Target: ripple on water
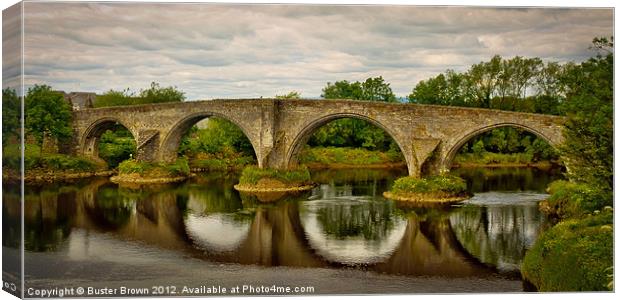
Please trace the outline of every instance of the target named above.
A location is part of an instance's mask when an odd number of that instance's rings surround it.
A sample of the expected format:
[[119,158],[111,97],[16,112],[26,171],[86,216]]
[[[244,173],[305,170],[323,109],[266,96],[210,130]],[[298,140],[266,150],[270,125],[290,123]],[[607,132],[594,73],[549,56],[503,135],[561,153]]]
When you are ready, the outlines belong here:
[[461,203],[461,205],[495,206],[504,206],[525,205],[527,206],[532,205],[536,205],[536,203],[547,198],[548,194],[532,192],[511,192],[496,191],[492,192],[477,193],[471,198]]

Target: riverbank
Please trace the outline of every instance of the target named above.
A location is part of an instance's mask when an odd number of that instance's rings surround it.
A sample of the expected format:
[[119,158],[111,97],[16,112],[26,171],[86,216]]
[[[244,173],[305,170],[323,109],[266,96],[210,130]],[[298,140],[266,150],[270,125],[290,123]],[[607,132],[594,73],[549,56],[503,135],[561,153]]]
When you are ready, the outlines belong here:
[[547,190],[550,194],[549,198],[539,204],[541,211],[550,217],[557,220],[556,224],[544,233],[526,253],[521,270],[523,278],[534,285],[540,291],[600,291],[613,290],[613,192],[597,188],[584,183],[578,183],[560,180],[550,184]]

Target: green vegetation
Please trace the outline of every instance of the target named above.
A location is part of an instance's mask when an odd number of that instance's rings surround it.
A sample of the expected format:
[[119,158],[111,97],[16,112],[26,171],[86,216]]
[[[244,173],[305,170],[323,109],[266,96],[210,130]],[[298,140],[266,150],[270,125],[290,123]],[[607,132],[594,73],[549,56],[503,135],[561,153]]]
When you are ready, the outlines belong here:
[[215,117],[212,117],[207,120],[206,127],[201,129],[195,126],[182,138],[178,154],[188,157],[192,168],[197,168],[205,170],[216,170],[239,169],[247,165],[255,163],[255,156],[252,144],[238,126],[227,120]]
[[15,90],[7,88],[2,90],[2,140],[3,146],[8,144],[9,138],[19,138],[21,113],[21,106],[20,99],[17,95]]
[[509,127],[505,127],[495,129],[477,136],[468,141],[459,151],[454,159],[454,163],[461,164],[527,164],[547,161],[551,161],[555,162],[559,160],[559,155],[556,150],[543,140],[534,135],[523,130]]
[[[71,156],[63,154],[51,153],[42,153],[38,145],[30,144],[26,144],[24,155],[24,166],[25,170],[38,170],[42,171],[51,170],[74,171],[79,172],[90,172],[100,170],[102,166],[91,160],[86,158]],[[3,167],[18,171],[20,168],[21,153],[19,144],[11,144],[3,148]]]
[[136,143],[133,137],[129,131],[120,125],[118,125],[116,129],[108,130],[101,135],[98,146],[99,156],[101,159],[105,160],[110,168],[116,168],[122,161],[134,156],[136,153]]
[[590,214],[607,206],[613,205],[613,196],[609,190],[602,190],[596,186],[588,184],[582,183],[571,182],[563,180],[559,180],[551,183],[548,188],[550,196],[546,201],[547,209],[547,213],[555,216],[561,219],[576,218],[582,217],[585,215]]
[[541,291],[597,291],[613,289],[612,283],[609,277],[613,272],[611,268],[613,264],[613,226],[613,215],[609,210],[598,214],[580,219],[571,219],[558,224],[542,234],[531,249],[527,253],[523,262],[522,271],[523,275]]
[[[350,118],[344,118],[332,121],[317,129],[309,139],[308,144],[310,148],[305,150],[301,156],[303,162],[329,164],[340,163],[356,165],[362,165],[379,164],[389,162],[396,162],[395,159],[403,160],[398,145],[384,130],[365,120]],[[347,99],[363,101],[397,102],[396,98],[389,85],[382,77],[367,78],[364,82],[350,82],[345,80],[327,84],[321,96],[326,99]]]
[[261,179],[275,180],[288,185],[302,185],[310,183],[310,174],[306,166],[299,166],[297,169],[285,170],[268,169],[268,168],[261,169],[255,166],[249,166],[243,169],[239,182],[240,184],[249,185],[257,185]]
[[283,95],[276,95],[275,98],[278,99],[298,99],[301,97],[301,93],[297,91],[292,91],[288,93]]
[[412,194],[434,194],[457,195],[464,193],[466,191],[467,187],[465,180],[457,176],[446,174],[442,175],[437,175],[424,178],[410,177],[403,177],[396,180],[391,189],[392,193],[405,196]]
[[550,197],[542,206],[548,212],[560,218],[560,222],[541,236],[526,254],[522,269],[522,275],[541,291],[613,290],[612,270],[613,264],[613,207],[613,157],[613,41],[598,37],[594,42],[594,49],[598,50],[598,55],[578,65],[569,64],[564,77],[566,98],[561,107],[567,113],[568,121],[564,134],[566,141],[560,149],[567,162],[570,171],[567,175],[572,182],[560,181],[552,183],[549,187]]
[[68,140],[71,136],[73,132],[71,127],[72,111],[70,104],[66,101],[61,93],[52,91],[51,87],[46,85],[36,85],[33,87],[29,88],[25,100],[25,131],[28,136],[32,136],[42,151],[44,138],[51,138],[61,142]]
[[133,174],[138,175],[143,178],[160,178],[183,177],[188,176],[190,173],[189,165],[186,158],[178,158],[174,163],[158,163],[140,162],[133,159],[125,160],[118,165],[119,175],[129,175]]
[[102,95],[98,95],[93,105],[95,107],[121,106],[126,105],[134,105],[154,103],[177,102],[181,102],[185,100],[185,96],[183,92],[178,90],[176,87],[161,87],[157,82],[152,82],[149,88],[140,90],[140,92],[136,94],[128,89],[122,91],[110,90]]
[[362,148],[334,147],[305,147],[300,156],[300,163],[305,164],[316,164],[327,165],[327,166],[336,164],[349,165],[358,165],[365,166],[375,164],[383,164],[383,165],[403,162],[404,160],[401,152],[390,149],[386,152],[378,151],[373,151]]

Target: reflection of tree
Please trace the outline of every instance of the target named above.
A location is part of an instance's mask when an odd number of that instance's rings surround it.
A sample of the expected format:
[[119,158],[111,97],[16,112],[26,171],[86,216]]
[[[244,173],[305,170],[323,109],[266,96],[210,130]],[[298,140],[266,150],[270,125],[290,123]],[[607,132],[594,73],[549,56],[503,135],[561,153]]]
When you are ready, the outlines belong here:
[[55,187],[47,188],[38,188],[26,187],[24,214],[24,246],[27,251],[55,251],[62,242],[69,236],[71,229],[71,216],[75,211],[75,192],[64,193]]
[[117,229],[128,223],[133,211],[136,201],[140,196],[139,194],[126,190],[122,190],[117,187],[112,185],[103,186],[96,191],[94,202],[94,206],[91,210],[91,212],[101,226],[110,229]]
[[527,206],[490,206],[486,207],[472,206],[466,206],[451,213],[450,220],[453,229],[459,241],[467,251],[484,263],[488,263],[496,266],[500,269],[509,270],[518,270],[525,252],[536,239],[544,220],[536,205]]
[[547,185],[554,180],[561,178],[560,169],[544,170],[533,168],[462,168],[451,171],[463,178],[467,181],[468,188],[470,192],[505,191],[544,191]]
[[385,201],[369,201],[352,205],[348,203],[345,205],[339,205],[336,203],[318,208],[316,212],[317,219],[322,225],[323,230],[325,234],[333,236],[340,240],[349,237],[363,236],[367,240],[379,240],[385,238],[394,227],[394,216],[392,213],[392,206],[391,202]]

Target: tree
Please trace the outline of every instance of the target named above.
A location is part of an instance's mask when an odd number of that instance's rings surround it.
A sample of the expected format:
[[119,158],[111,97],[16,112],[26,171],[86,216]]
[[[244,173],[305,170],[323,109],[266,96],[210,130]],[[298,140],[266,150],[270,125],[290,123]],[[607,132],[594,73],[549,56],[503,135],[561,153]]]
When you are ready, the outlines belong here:
[[21,119],[21,106],[20,99],[17,95],[14,89],[5,88],[2,92],[2,139],[3,145],[6,145],[8,140],[12,137],[20,137]]
[[301,93],[297,91],[292,91],[287,94],[281,95],[276,95],[275,98],[278,99],[297,99],[301,98]]
[[154,103],[177,102],[181,102],[185,100],[185,93],[172,86],[166,87],[161,87],[157,82],[152,82],[149,88],[143,89],[137,94],[128,88],[122,91],[110,90],[96,98],[94,105],[96,107],[102,107],[126,105],[134,105]]
[[326,99],[347,99],[373,101],[392,102],[398,102],[389,84],[385,82],[383,78],[380,76],[378,77],[366,79],[363,83],[357,81],[353,83],[348,82],[347,80],[338,81],[333,84],[328,82],[326,87],[323,90],[323,94],[320,96]]
[[560,151],[568,161],[569,171],[569,177],[573,180],[595,185],[607,190],[612,190],[613,186],[613,50],[613,42],[603,38],[598,38],[593,40],[594,48],[601,50],[605,49],[607,54],[603,55],[599,52],[596,56],[578,65],[569,65],[563,78],[565,87],[566,99],[562,106],[568,117],[564,134],[565,142]]
[[[394,142],[383,130],[363,120],[348,118],[333,121],[321,127],[313,133],[308,143],[312,146],[360,147],[366,148],[372,150],[386,150],[390,148],[390,144]],[[396,97],[390,88],[390,84],[385,82],[383,78],[380,76],[373,78],[369,78],[362,82],[357,81],[352,83],[346,80],[338,81],[334,83],[327,83],[321,96],[326,99],[348,99],[364,101],[397,102]]]
[[44,137],[49,137],[54,138],[60,141],[70,138],[72,134],[71,122],[72,118],[72,109],[70,105],[59,92],[52,91],[51,87],[46,85],[36,85],[33,87],[29,88],[25,101],[25,128],[28,134],[32,135],[35,139],[38,145],[42,146]]

